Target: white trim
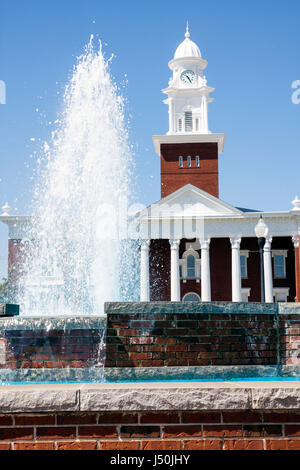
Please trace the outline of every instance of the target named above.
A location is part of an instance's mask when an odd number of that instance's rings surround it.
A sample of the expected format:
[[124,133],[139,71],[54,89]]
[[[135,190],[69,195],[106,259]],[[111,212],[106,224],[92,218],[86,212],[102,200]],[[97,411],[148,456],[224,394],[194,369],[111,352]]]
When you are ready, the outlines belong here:
[[283,300],[278,300],[277,296],[281,296],[285,297],[284,303],[285,302],[287,302],[287,298],[289,294],[289,290],[291,290],[287,287],[276,287],[274,288],[273,289],[273,295],[275,299],[275,302],[281,301]]
[[241,257],[242,256],[246,256],[246,258],[249,258],[249,250],[240,250]]
[[[250,294],[251,288],[247,288],[243,287],[245,288],[241,288],[241,292],[242,302],[248,302],[248,300],[250,296]],[[247,300],[244,300],[246,296],[247,296]]]
[[195,292],[189,292],[185,294],[182,299],[182,302],[186,301],[183,299],[187,298],[185,297],[191,294],[196,295],[198,298],[200,302],[201,300],[201,298],[199,294]]
[[288,250],[284,250],[276,249],[273,250],[272,248],[271,252],[272,250],[272,257],[274,257],[276,255],[284,255],[286,259],[288,255]]
[[249,250],[240,250],[240,257],[242,257],[242,256],[246,258],[245,266],[246,268],[246,275],[244,276],[242,276],[242,271],[241,274],[241,278],[243,279],[247,279],[248,277],[248,265],[247,260],[249,257]]
[[[182,275],[181,279],[184,283],[188,280],[196,279],[198,283],[201,277],[201,260],[198,252],[196,251],[190,246],[183,254],[181,259],[179,259],[179,266],[181,266]],[[188,277],[187,272],[187,258],[189,255],[193,256],[195,259],[195,277]]]

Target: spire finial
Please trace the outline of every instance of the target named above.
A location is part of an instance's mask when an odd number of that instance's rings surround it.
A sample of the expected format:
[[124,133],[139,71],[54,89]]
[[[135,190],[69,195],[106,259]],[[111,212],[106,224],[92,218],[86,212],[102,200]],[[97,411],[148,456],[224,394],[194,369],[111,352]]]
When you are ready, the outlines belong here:
[[188,22],[187,20],[186,29],[185,38],[189,38],[190,36]]

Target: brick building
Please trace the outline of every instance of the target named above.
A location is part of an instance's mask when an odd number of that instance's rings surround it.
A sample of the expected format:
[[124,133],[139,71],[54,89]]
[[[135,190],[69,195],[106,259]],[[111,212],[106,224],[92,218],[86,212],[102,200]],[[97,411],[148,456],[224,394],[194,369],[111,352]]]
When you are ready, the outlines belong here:
[[[141,249],[141,300],[161,300],[186,301],[190,300],[215,301],[262,301],[262,291],[266,301],[300,301],[299,251],[300,215],[300,202],[296,196],[290,211],[282,212],[265,212],[235,207],[219,199],[219,184],[218,159],[224,148],[225,135],[210,132],[208,126],[208,105],[212,100],[210,94],[214,89],[208,86],[203,72],[207,64],[198,47],[191,39],[187,28],[184,41],[177,48],[174,57],[168,64],[173,74],[167,88],[161,91],[168,96],[165,101],[169,109],[169,130],[166,135],[153,135],[154,147],[161,160],[161,199],[140,213],[140,224],[143,242]],[[262,214],[265,240],[263,253],[259,251],[258,239],[254,231]],[[264,269],[261,276],[261,263]]]
[[[208,105],[213,99],[209,96],[215,89],[208,86],[204,71],[208,63],[201,55],[199,48],[191,39],[187,28],[184,41],[177,47],[174,57],[168,64],[173,74],[169,81],[168,88],[162,90],[167,97],[164,101],[169,107],[169,130],[166,135],[153,136],[154,147],[161,160],[161,199],[139,214],[140,235],[143,241],[141,247],[141,300],[184,301],[192,300],[211,301],[262,301],[262,289],[266,302],[281,301],[300,301],[300,258],[299,245],[300,223],[300,200],[296,197],[289,211],[262,213],[266,231],[263,259],[261,263],[257,236],[254,232],[262,212],[233,206],[219,199],[219,183],[218,160],[224,148],[225,135],[210,132],[208,125]],[[24,241],[28,232],[30,217],[9,215],[9,206],[5,204],[0,220],[9,227],[9,248],[8,265],[19,265],[24,252]],[[262,264],[264,275],[260,276]]]

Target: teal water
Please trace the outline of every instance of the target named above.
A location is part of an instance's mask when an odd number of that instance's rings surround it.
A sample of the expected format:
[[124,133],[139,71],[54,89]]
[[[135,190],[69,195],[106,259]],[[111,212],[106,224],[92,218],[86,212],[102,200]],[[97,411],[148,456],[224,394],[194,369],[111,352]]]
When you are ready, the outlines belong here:
[[[281,382],[290,381],[300,381],[300,377],[288,377],[276,376],[272,377],[266,376],[268,377],[249,377],[226,379],[222,379],[218,378],[214,379],[184,379],[154,380],[115,380],[117,381],[107,380],[99,381],[98,383],[175,383],[208,382],[206,383],[215,382],[257,382],[270,382],[283,381]],[[22,382],[6,382],[1,385],[17,385],[58,384],[73,384],[96,383],[98,382],[92,381],[39,381],[41,382],[33,381],[24,381]]]

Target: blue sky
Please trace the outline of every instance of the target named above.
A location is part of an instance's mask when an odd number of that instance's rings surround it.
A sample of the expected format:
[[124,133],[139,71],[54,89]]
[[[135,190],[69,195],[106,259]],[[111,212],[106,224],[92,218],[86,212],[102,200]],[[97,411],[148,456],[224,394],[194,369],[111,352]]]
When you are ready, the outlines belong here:
[[[167,85],[170,74],[167,64],[178,45],[184,38],[186,19],[190,24],[191,39],[197,43],[208,62],[206,73],[209,85],[215,87],[214,102],[210,105],[209,126],[211,131],[226,133],[225,151],[220,157],[220,197],[233,205],[268,210],[288,210],[295,195],[300,195],[299,175],[300,171],[300,106],[292,103],[292,82],[300,79],[299,1],[254,0],[250,2],[235,0],[185,1],[135,1],[70,0],[18,1],[11,0],[0,4],[0,80],[5,81],[7,89],[7,103],[0,106],[0,205],[8,200],[15,213],[26,213],[30,204],[34,170],[38,147],[38,139],[48,140],[52,127],[48,123],[53,121],[60,108],[62,93],[76,59],[92,34],[103,41],[106,55],[116,54],[111,67],[112,74],[118,83],[129,80],[123,91],[127,101],[127,113],[131,115],[130,138],[135,150],[137,181],[137,199],[146,205],[160,198],[160,177],[159,158],[153,150],[152,135],[166,133],[168,121],[167,106],[162,103],[163,96],[160,90]],[[4,225],[0,229],[0,274],[5,273],[7,252],[7,231]]]

